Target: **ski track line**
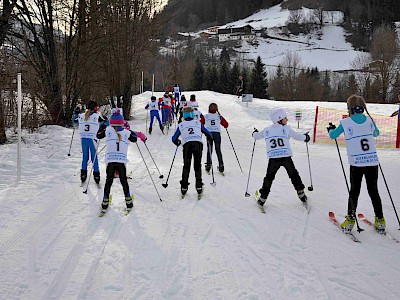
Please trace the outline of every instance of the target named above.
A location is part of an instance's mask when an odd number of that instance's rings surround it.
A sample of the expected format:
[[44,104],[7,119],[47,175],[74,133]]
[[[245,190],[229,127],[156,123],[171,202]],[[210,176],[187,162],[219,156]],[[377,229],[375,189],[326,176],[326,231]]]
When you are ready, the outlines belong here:
[[[198,215],[204,211],[200,211],[201,202],[193,208],[197,211],[196,215],[192,213],[194,217],[190,219],[190,223],[187,227],[183,236],[187,251],[188,260],[193,263],[189,264],[189,274],[195,278],[207,276],[207,271],[206,266],[208,264],[201,261],[204,260],[202,253],[208,253],[201,250],[211,247],[215,251],[212,251],[213,255],[213,264],[217,266],[218,271],[212,271],[210,279],[214,281],[221,277],[224,285],[224,290],[229,291],[240,291],[232,268],[229,269],[230,262],[222,259],[221,255],[219,254],[221,249],[217,249],[212,242],[207,246],[204,245],[210,240],[217,239],[218,235],[218,229],[214,219],[210,218],[204,218],[200,215]],[[214,221],[200,227],[196,227],[195,225],[205,219]],[[196,233],[201,229],[206,229],[204,234]],[[197,241],[199,248],[194,247]],[[209,216],[211,212],[204,212]],[[193,270],[190,266],[194,266]],[[220,281],[214,282],[219,283]]]
[[[99,272],[102,266],[101,263],[104,258],[104,253],[108,243],[111,237],[115,234],[116,230],[121,228],[121,224],[116,220],[117,214],[113,216],[111,228],[109,228],[108,232],[105,238],[102,246],[90,265],[90,266],[83,281],[78,294],[79,295],[78,299],[83,299],[88,297],[91,299],[101,299],[101,295],[98,294],[101,293],[101,290],[95,291],[95,295],[88,295],[91,287],[95,286],[96,276]],[[111,215],[109,211],[106,215]]]
[[[100,222],[98,218],[93,218],[93,221],[89,224],[87,233],[83,234],[75,247],[73,247],[50,284],[50,285],[45,294],[43,299],[59,299],[67,286],[71,277],[75,270],[84,252],[85,248],[85,244],[90,242],[89,239],[91,239],[97,231]],[[58,232],[52,240],[52,242],[45,248],[45,252],[48,252],[48,249],[52,248],[59,236]],[[76,199],[80,199],[75,189],[74,192]],[[63,228],[67,227],[69,223],[63,226]],[[68,217],[64,218],[71,221]],[[63,230],[58,231],[61,233]]]
[[47,206],[47,209],[43,212],[39,213],[35,219],[31,218],[27,224],[15,234],[8,238],[6,242],[0,247],[0,256],[4,256],[11,250],[18,246],[22,243],[26,242],[27,232],[32,234],[36,234],[40,229],[45,227],[44,225],[48,223],[54,216],[54,212],[67,203],[67,199],[63,201],[57,201],[54,206]]
[[[186,198],[181,200],[182,204],[178,206],[178,208],[173,211],[169,210],[170,214],[167,218],[168,218],[168,222],[166,231],[162,240],[162,247],[165,258],[160,269],[163,271],[161,272],[163,279],[167,278],[170,280],[167,273],[169,265],[172,265],[171,261],[174,260],[175,264],[178,259],[174,255],[173,259],[171,258],[173,239],[179,238],[180,236],[184,236],[191,219],[193,214],[194,208],[196,205],[197,200],[192,205],[188,206],[189,205],[183,201],[187,200]],[[161,292],[160,289],[163,288],[163,281],[157,287],[157,289],[154,295],[160,295]],[[186,216],[183,218],[171,217],[171,214],[177,214]],[[182,212],[182,207],[189,207],[188,212]],[[175,277],[175,281],[179,280],[179,276]],[[184,227],[182,233],[180,233],[183,225]],[[181,248],[181,246],[176,246],[177,249]],[[180,245],[179,241],[177,241],[176,244]],[[187,198],[189,195],[186,195]],[[181,250],[177,251],[180,252]]]

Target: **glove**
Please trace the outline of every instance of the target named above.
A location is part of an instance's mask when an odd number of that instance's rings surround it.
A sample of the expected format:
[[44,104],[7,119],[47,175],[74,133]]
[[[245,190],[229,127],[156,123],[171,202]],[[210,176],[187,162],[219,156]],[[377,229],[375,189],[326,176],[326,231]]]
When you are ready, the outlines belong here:
[[181,140],[178,139],[174,141],[174,144],[178,147],[180,144],[181,146]]
[[336,126],[334,124],[330,123],[329,122],[329,126],[327,128],[328,133],[332,130],[336,129]]
[[252,134],[253,137],[254,133],[259,132],[258,129],[254,128],[254,130]]
[[308,132],[304,134],[305,136],[305,140],[304,140],[307,144],[310,140],[310,137],[308,133]]
[[140,132],[136,132],[137,137],[143,142],[145,143],[147,140],[147,138],[144,133]]

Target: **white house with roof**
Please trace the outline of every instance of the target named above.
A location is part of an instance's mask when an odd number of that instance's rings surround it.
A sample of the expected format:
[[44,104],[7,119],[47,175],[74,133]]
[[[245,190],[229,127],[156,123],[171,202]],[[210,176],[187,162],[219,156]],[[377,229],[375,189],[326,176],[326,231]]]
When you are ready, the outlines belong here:
[[219,42],[222,42],[236,40],[241,40],[252,41],[256,38],[256,33],[254,29],[251,25],[244,25],[246,26],[234,27],[220,27],[218,30],[218,38]]

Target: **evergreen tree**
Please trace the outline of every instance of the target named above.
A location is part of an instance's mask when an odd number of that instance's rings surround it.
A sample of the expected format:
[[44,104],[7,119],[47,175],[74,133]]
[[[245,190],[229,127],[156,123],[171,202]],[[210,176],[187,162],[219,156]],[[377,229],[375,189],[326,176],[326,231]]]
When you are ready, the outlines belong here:
[[232,92],[230,89],[230,81],[229,79],[230,71],[228,63],[225,61],[223,61],[220,65],[219,69],[218,88],[219,92],[226,94],[231,94]]
[[353,94],[357,94],[358,92],[358,85],[356,81],[356,79],[354,74],[351,74],[348,79],[347,90],[347,95],[349,96]]
[[215,65],[211,64],[207,66],[205,74],[204,83],[204,88],[211,91],[217,91],[218,83],[218,71]]
[[224,61],[228,63],[229,66],[230,64],[230,56],[227,50],[226,46],[224,46],[221,52],[220,57],[220,63],[223,63]]
[[265,65],[261,60],[260,56],[258,56],[256,62],[255,66],[252,70],[251,73],[250,86],[250,90],[253,94],[255,98],[267,98],[267,90],[268,84],[267,77],[267,73],[265,70]]
[[330,80],[330,76],[328,70],[326,70],[324,74],[323,85],[323,90],[322,97],[324,101],[329,101],[331,97],[331,91]]
[[235,62],[232,68],[230,73],[229,88],[231,92],[229,93],[233,93],[236,91],[238,84],[238,79],[240,75],[240,71],[238,66],[236,62]]
[[201,90],[203,89],[204,79],[204,68],[202,63],[199,56],[198,58],[197,56],[195,63],[195,68],[192,75],[191,80],[191,89],[194,90]]

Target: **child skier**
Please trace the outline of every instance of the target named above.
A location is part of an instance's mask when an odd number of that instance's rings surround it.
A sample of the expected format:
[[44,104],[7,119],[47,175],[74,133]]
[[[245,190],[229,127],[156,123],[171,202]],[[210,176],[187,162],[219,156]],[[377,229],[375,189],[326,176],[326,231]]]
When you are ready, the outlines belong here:
[[123,116],[121,115],[119,110],[115,110],[109,120],[111,126],[104,128],[103,125],[97,134],[97,138],[101,139],[106,137],[106,148],[105,161],[107,166],[106,171],[106,182],[104,188],[104,193],[102,205],[102,213],[105,213],[109,205],[111,187],[113,183],[115,171],[118,171],[120,181],[124,192],[127,211],[130,211],[133,206],[133,195],[131,196],[127,179],[126,168],[125,163],[128,163],[127,155],[128,147],[130,142],[137,142],[138,135],[134,132],[123,128],[124,122]]
[[[213,141],[215,142],[215,149],[217,156],[219,165],[218,168],[219,172],[223,174],[224,170],[224,165],[221,150],[221,124],[224,128],[228,128],[229,125],[225,118],[220,115],[218,111],[218,107],[216,103],[211,103],[209,106],[208,112],[205,116],[201,117],[201,123],[206,126],[204,127],[210,131],[213,137]],[[205,169],[208,174],[211,170],[212,160],[210,153],[212,154],[213,142],[211,141],[207,146],[207,160]]]
[[[335,139],[344,133],[347,147],[348,160],[350,165],[350,191],[348,201],[348,209],[345,221],[341,224],[341,228],[345,231],[351,231],[355,223],[355,217],[362,179],[365,175],[368,193],[371,199],[375,214],[375,219],[374,226],[377,231],[384,232],[386,225],[382,209],[382,205],[377,183],[378,179],[378,168],[379,162],[375,147],[374,137],[379,136],[379,131],[375,123],[369,115],[364,98],[356,95],[353,95],[348,98],[347,103],[348,112],[350,117],[341,120],[338,127],[332,124],[327,128],[331,139]],[[364,111],[368,113],[368,117],[364,115]]]
[[307,204],[307,198],[304,192],[304,185],[297,170],[294,165],[292,158],[292,151],[290,145],[289,139],[293,138],[300,141],[309,142],[310,138],[308,134],[299,134],[292,130],[287,124],[288,121],[286,113],[283,109],[275,109],[270,115],[273,124],[260,132],[256,128],[253,133],[254,140],[265,139],[266,145],[267,156],[269,159],[266,176],[264,178],[262,187],[259,191],[260,195],[257,200],[258,205],[262,208],[265,203],[270,192],[271,186],[277,172],[282,165],[285,168],[300,200],[303,202],[303,206]]
[[171,100],[168,94],[169,93],[165,93],[162,99],[161,105],[162,121],[164,128],[167,126],[169,129],[170,121],[169,117],[171,106],[170,102]]
[[91,160],[93,164],[93,174],[95,182],[99,185],[100,179],[100,174],[97,156],[96,153],[98,144],[97,143],[96,136],[101,122],[106,121],[97,113],[98,107],[97,101],[92,100],[87,104],[87,108],[85,112],[79,115],[78,119],[80,136],[81,136],[82,154],[83,154],[81,168],[81,178],[82,184],[86,181],[87,177],[87,166],[90,153]]
[[185,97],[185,95],[182,95],[180,100],[177,106],[177,108],[179,111],[178,125],[181,121],[182,123],[183,112],[182,114],[182,109],[187,106],[187,101]]
[[197,108],[199,107],[199,103],[197,102],[196,97],[193,93],[190,97],[190,101],[187,104],[187,106],[192,107],[197,107]]
[[[186,107],[182,109],[184,121],[179,124],[172,138],[172,142],[177,146],[183,143],[183,158],[184,164],[182,172],[182,180],[180,181],[181,187],[181,192],[183,196],[187,193],[189,182],[188,182],[190,171],[192,156],[194,161],[194,169],[196,181],[195,187],[198,194],[201,195],[203,190],[201,167],[202,152],[203,148],[202,137],[203,132],[207,137],[208,142],[212,141],[212,135],[200,122],[194,119],[193,107]],[[178,139],[181,134],[182,136],[183,142]]]
[[151,102],[145,106],[145,109],[149,109],[150,111],[150,117],[149,134],[153,133],[152,132],[152,127],[154,118],[156,118],[159,123],[159,126],[162,132],[163,132],[164,128],[161,122],[159,114],[159,108],[160,104],[158,102],[157,104],[156,97],[154,96],[151,97]]

